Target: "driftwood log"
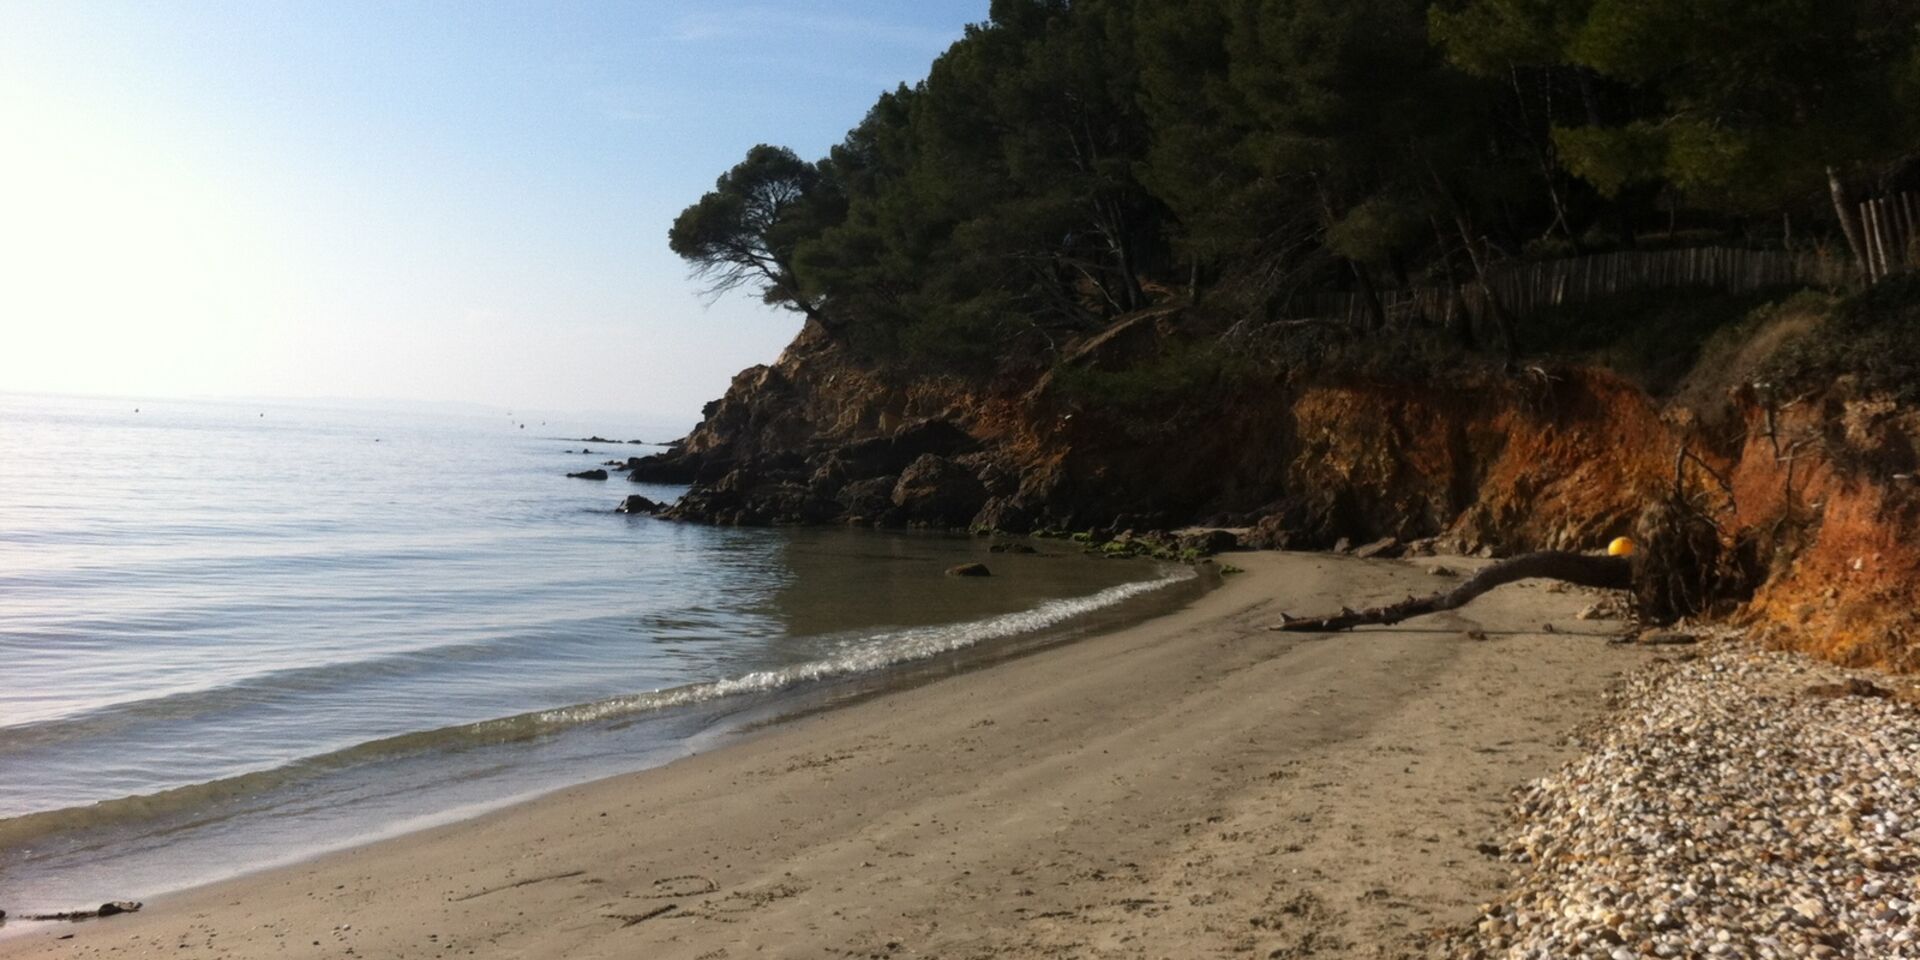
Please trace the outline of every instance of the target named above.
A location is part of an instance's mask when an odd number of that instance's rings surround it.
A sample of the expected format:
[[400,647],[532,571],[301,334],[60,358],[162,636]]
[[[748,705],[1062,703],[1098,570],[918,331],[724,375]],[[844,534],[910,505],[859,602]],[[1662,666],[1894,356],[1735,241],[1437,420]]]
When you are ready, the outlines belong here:
[[134,901],[112,901],[103,904],[96,909],[17,915],[9,916],[6,911],[0,909],[0,924],[9,919],[24,921],[79,921],[137,912],[142,908],[143,903]]
[[1344,609],[1337,615],[1308,618],[1287,617],[1273,630],[1299,632],[1338,632],[1364,625],[1391,625],[1418,616],[1456,609],[1501,585],[1527,579],[1551,579],[1582,586],[1610,589],[1628,589],[1632,584],[1632,562],[1628,558],[1591,555],[1558,551],[1543,551],[1522,555],[1491,565],[1449,591],[1359,611]]

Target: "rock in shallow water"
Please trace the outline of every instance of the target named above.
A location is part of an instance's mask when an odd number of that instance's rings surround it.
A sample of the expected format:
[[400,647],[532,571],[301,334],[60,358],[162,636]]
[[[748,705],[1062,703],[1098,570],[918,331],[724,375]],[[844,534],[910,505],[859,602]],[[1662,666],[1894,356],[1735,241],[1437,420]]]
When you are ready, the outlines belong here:
[[992,572],[985,564],[977,563],[968,563],[950,567],[946,572],[947,576],[958,577],[992,577]]
[[1286,527],[1284,517],[1279,514],[1272,514],[1260,519],[1246,535],[1240,538],[1240,546],[1256,550],[1286,550],[1297,546],[1297,537]]
[[1182,551],[1192,551],[1195,556],[1205,557],[1237,549],[1241,546],[1238,537],[1230,531],[1219,529],[1210,529],[1197,531],[1183,535],[1177,540],[1177,547]]
[[939,527],[955,527],[965,524],[979,512],[987,499],[985,487],[971,470],[954,460],[933,454],[925,454],[914,461],[902,472],[891,494],[891,503],[901,511],[908,522]]
[[1362,559],[1387,559],[1398,557],[1404,550],[1397,538],[1387,537],[1356,548],[1352,552],[1353,556]]

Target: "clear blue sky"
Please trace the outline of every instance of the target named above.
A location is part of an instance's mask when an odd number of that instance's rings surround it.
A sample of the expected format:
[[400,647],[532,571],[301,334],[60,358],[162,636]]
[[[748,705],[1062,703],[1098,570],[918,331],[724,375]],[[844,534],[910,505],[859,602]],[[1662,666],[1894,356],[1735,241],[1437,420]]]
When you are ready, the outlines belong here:
[[757,142],[781,143],[816,157],[858,121],[880,91],[922,78],[931,59],[986,13],[988,0],[812,0],[761,4],[636,2],[143,2],[0,0],[0,389],[53,392],[450,400],[553,410],[628,410],[690,423],[741,366],[772,360],[799,324],[740,295],[709,306],[663,242],[671,218]]

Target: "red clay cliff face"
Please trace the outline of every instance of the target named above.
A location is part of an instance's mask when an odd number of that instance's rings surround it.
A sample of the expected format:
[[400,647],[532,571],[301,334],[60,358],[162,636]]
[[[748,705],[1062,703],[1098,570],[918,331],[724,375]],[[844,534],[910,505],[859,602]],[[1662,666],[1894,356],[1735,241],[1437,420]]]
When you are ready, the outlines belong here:
[[1920,545],[1920,492],[1913,478],[1920,438],[1920,412],[1881,399],[1852,397],[1842,383],[1824,401],[1800,403],[1772,415],[1751,395],[1742,399],[1748,427],[1746,442],[1731,477],[1739,524],[1780,542],[1785,550],[1744,614],[1767,642],[1853,666],[1873,666],[1906,672],[1920,671]]
[[1464,550],[1590,549],[1631,530],[1648,486],[1670,475],[1675,442],[1648,396],[1602,370],[1568,370],[1544,378],[1462,377],[1434,386],[1375,382],[1254,384],[1144,434],[1100,410],[1076,409],[1052,417],[1053,430],[1026,443],[1028,461],[1044,465],[1047,483],[1038,485],[1058,515],[1078,510],[1076,526],[1128,525],[1165,526],[1194,522],[1242,525],[1277,516],[1293,548],[1321,548],[1345,539],[1448,537]]
[[1581,368],[1508,377],[1485,373],[1420,384],[1332,380],[1243,384],[1229,394],[1150,414],[1092,406],[1047,380],[990,384],[885,371],[851,360],[827,341],[805,335],[775,365],[745,371],[701,426],[661,465],[700,481],[672,514],[681,519],[740,524],[843,523],[1106,531],[1168,529],[1192,523],[1280,528],[1294,548],[1324,548],[1341,539],[1440,537],[1462,550],[1595,549],[1633,529],[1645,506],[1671,493],[1682,443],[1711,468],[1685,467],[1686,482],[1713,508],[1726,540],[1759,544],[1767,576],[1741,615],[1770,642],[1854,665],[1920,670],[1920,546],[1920,486],[1911,480],[1920,443],[1920,413],[1834,389],[1831,398],[1769,411],[1751,392],[1710,416],[1669,408],[1609,371]]
[[[1631,530],[1646,489],[1659,479],[1673,443],[1647,396],[1603,371],[1574,370],[1557,374],[1554,380],[1494,382],[1469,391],[1322,387],[1305,390],[1293,407],[1304,443],[1293,461],[1290,486],[1336,500],[1344,490],[1384,501],[1381,506],[1459,539],[1465,546],[1489,545],[1502,552],[1544,548],[1591,549]],[[1389,533],[1418,534],[1426,531],[1411,529]]]

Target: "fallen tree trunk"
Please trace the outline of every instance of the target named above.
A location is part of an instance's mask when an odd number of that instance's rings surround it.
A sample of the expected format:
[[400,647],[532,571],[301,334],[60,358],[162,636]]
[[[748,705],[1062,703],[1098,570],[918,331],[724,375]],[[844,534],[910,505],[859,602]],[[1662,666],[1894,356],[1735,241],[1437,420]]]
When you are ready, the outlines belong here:
[[1284,622],[1270,629],[1294,632],[1332,632],[1350,630],[1361,625],[1391,625],[1410,618],[1459,608],[1500,585],[1527,579],[1552,579],[1583,586],[1610,589],[1628,589],[1632,581],[1632,563],[1628,558],[1591,555],[1558,551],[1542,551],[1519,556],[1491,565],[1453,589],[1423,598],[1410,598],[1399,603],[1357,611],[1345,608],[1337,615],[1298,619],[1284,616]]
[[[144,906],[140,901],[110,901],[95,909],[18,915],[10,919],[24,921],[79,921],[137,912]],[[0,909],[0,923],[4,923],[8,918],[6,911]]]

